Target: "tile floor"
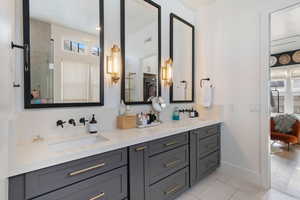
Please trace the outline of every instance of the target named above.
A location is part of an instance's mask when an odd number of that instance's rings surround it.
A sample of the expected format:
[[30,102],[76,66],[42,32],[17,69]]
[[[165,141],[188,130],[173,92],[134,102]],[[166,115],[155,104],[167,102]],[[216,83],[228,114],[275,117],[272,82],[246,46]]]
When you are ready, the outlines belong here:
[[271,165],[272,179],[272,187],[277,190],[291,195],[300,199],[300,145],[296,145],[292,147],[290,153],[286,149],[286,145],[277,143],[272,145]]
[[248,183],[226,177],[218,172],[216,172],[205,179],[188,191],[178,198],[178,200],[297,200],[297,199],[289,196],[282,193],[277,190],[273,189],[269,191],[263,191],[260,189],[253,186]]

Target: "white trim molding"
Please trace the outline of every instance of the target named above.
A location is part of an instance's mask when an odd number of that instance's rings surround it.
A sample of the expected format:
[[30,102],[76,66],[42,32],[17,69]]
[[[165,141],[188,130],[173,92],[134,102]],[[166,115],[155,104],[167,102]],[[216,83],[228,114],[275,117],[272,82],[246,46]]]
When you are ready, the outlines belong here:
[[260,72],[260,102],[261,106],[260,121],[260,183],[263,188],[267,189],[271,188],[271,168],[270,147],[269,143],[270,133],[270,88],[269,84],[270,76],[270,67],[269,58],[271,54],[270,41],[271,43],[271,17],[272,13],[286,9],[294,6],[299,4],[300,2],[299,0],[294,0],[288,6],[288,3],[283,1],[282,3],[276,4],[271,8],[260,11],[260,63],[261,67]]

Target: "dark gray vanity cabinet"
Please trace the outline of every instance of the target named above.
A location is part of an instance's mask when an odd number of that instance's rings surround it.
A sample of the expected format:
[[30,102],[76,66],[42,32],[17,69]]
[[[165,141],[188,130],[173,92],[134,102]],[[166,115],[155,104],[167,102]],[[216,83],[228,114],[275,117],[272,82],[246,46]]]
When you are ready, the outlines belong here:
[[174,199],[177,197],[189,188],[189,148],[188,144],[189,140],[189,134],[187,132],[181,134],[133,146],[129,148],[129,175],[130,189],[129,200],[169,200]]
[[130,183],[129,196],[131,200],[144,200],[149,199],[149,187],[145,187],[149,184],[149,162],[148,157],[149,153],[149,148],[147,143],[142,143],[144,144],[141,144],[129,147],[129,179]]
[[31,172],[18,176],[10,178],[9,196],[9,200],[59,200],[63,199],[67,200],[96,199],[100,199],[121,200],[127,198],[127,167],[128,163],[127,154],[127,148],[93,156],[51,167]]
[[190,182],[191,186],[192,186],[217,169],[220,165],[221,152],[220,151],[220,136],[221,138],[220,129],[220,125],[214,125],[203,128],[197,129],[190,132]]
[[220,164],[220,125],[214,125],[178,134],[160,139],[97,155],[65,163],[13,177],[9,178],[9,200],[174,200],[191,187],[218,168]]

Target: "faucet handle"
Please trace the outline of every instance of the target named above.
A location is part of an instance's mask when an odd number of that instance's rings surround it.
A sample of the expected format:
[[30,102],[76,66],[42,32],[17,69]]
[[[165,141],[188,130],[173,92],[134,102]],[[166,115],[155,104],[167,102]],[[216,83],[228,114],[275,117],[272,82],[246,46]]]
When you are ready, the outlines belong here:
[[85,123],[89,121],[85,119],[87,118],[83,117],[81,118],[80,118],[79,122],[85,126],[87,124]]
[[74,126],[75,128],[76,124],[76,121],[73,119],[69,119],[68,123]]
[[65,125],[66,121],[58,120],[56,123],[57,128],[58,126],[62,126],[60,127],[64,128],[64,123]]

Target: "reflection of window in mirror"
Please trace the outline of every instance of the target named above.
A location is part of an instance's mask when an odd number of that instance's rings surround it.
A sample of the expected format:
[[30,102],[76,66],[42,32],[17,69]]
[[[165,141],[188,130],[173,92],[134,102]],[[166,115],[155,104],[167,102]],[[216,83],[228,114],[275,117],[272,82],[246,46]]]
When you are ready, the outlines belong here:
[[100,63],[102,63],[101,50],[103,44],[100,44],[100,38],[99,36],[101,31],[99,17],[99,0],[90,0],[84,10],[80,5],[86,4],[86,0],[76,0],[76,4],[73,0],[54,0],[48,1],[32,0],[28,0],[29,2],[30,51],[30,75],[31,104],[79,103],[100,103],[101,98],[100,93],[101,84],[100,77]]

